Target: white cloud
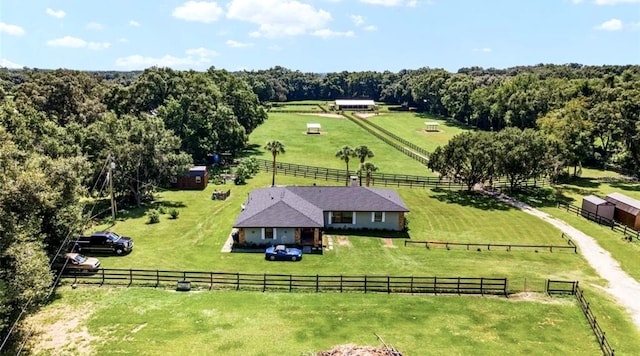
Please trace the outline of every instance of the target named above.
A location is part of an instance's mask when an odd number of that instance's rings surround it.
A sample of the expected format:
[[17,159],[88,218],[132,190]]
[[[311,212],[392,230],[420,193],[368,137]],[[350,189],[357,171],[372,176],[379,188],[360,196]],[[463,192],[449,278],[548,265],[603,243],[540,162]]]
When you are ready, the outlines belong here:
[[640,0],[594,0],[595,4],[600,5],[608,5],[627,4],[640,4]]
[[229,46],[235,48],[240,48],[253,46],[253,43],[245,43],[233,40],[227,40],[226,43]]
[[16,69],[23,68],[24,66],[10,61],[4,58],[0,58],[0,67],[2,67],[12,69]]
[[197,1],[189,1],[174,9],[172,15],[177,18],[188,21],[210,23],[216,21],[224,12],[222,8],[215,2]]
[[116,66],[123,67],[129,69],[143,69],[153,66],[179,68],[199,68],[205,66],[211,62],[211,57],[218,54],[214,51],[203,48],[187,49],[184,57],[177,57],[170,55],[166,55],[162,57],[148,57],[140,55],[132,55],[127,57],[117,58],[115,62]]
[[123,43],[127,43],[130,41],[126,38],[120,38],[119,37],[118,42]]
[[215,51],[211,50],[201,47],[193,49],[187,49],[185,53],[189,56],[196,56],[200,58],[201,59],[207,59],[207,60],[211,57],[216,56],[219,54]]
[[369,25],[362,28],[366,31],[376,31],[377,29],[377,27],[373,25]]
[[87,30],[88,29],[95,30],[100,30],[104,29],[104,26],[102,24],[95,22],[91,22],[86,25]]
[[596,29],[600,30],[609,31],[617,31],[622,30],[623,26],[623,24],[621,20],[614,18],[604,22],[597,26],[596,25]]
[[354,37],[355,35],[353,31],[344,31],[346,32],[333,31],[329,29],[320,29],[322,30],[317,30],[312,33],[313,37],[314,36],[320,37],[325,39],[335,37]]
[[310,5],[294,0],[232,0],[228,6],[227,18],[249,22],[258,25],[259,29],[249,34],[253,37],[267,37],[272,38],[276,37],[301,35],[326,28],[327,24],[332,20],[331,14],[325,10],[317,9]]
[[64,36],[64,37],[51,40],[47,41],[48,46],[56,47],[79,48],[85,47],[87,44],[87,42],[79,38],[70,36]]
[[407,1],[406,6],[409,7],[417,7],[418,3],[418,1],[414,0],[409,0],[411,1]]
[[129,23],[130,26],[135,27],[139,27],[142,25],[138,22],[133,20],[130,20]]
[[283,49],[281,46],[277,45],[270,45],[268,48],[269,50],[274,51],[279,51]]
[[572,0],[570,1],[574,4],[579,4],[583,2],[583,0]]
[[360,0],[360,2],[375,5],[390,6],[388,7],[395,6],[399,6],[403,4],[403,0]]
[[66,13],[62,10],[54,10],[50,8],[47,8],[46,10],[46,14],[50,15],[50,16],[58,18],[62,18],[66,16]]
[[0,22],[0,33],[6,33],[10,35],[18,36],[22,36],[25,32],[24,29],[19,26],[15,25],[8,24],[3,22]]
[[350,18],[355,25],[358,26],[359,26],[365,23],[365,21],[363,17],[359,15],[351,15]]
[[474,47],[473,52],[477,52],[488,53],[492,52],[492,49],[487,47],[482,47],[484,48],[475,48]]
[[76,48],[87,48],[91,50],[101,50],[109,48],[112,45],[108,42],[88,42],[80,38],[69,36],[65,36],[63,37],[47,41],[46,45],[53,47]]

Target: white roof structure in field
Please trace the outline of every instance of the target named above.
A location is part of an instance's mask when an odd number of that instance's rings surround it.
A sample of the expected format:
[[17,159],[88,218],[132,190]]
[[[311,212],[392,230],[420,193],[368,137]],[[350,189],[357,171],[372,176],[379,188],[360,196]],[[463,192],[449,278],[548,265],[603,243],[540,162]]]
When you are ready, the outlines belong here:
[[339,100],[335,100],[335,105],[340,106],[375,106],[375,102],[372,100],[366,100],[346,99],[337,99]]
[[321,124],[317,123],[307,123],[307,129],[321,129]]

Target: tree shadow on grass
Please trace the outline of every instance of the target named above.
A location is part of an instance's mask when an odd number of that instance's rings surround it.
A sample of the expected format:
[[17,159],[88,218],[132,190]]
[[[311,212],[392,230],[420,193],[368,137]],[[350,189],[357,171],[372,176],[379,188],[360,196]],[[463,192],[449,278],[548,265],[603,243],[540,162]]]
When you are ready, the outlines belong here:
[[[169,209],[179,209],[188,207],[182,201],[155,201],[154,202],[144,203],[141,207],[131,206],[121,207],[119,205],[116,218],[117,221],[125,221],[129,219],[135,219],[147,216],[150,210],[158,210],[165,209],[165,214],[169,214]],[[107,209],[102,211],[96,218],[101,219],[105,221],[111,218],[111,210]]]
[[599,187],[600,186],[600,182],[598,180],[590,178],[576,177],[572,177],[562,182],[562,184],[571,185],[583,188],[592,188],[594,189]]
[[574,204],[574,199],[564,194],[565,189],[571,191],[578,188],[543,188],[539,187],[537,188],[530,188],[526,190],[507,192],[506,194],[515,199],[525,203],[535,208],[553,207],[557,206],[558,202],[566,204]]
[[238,153],[238,158],[243,158],[253,156],[261,156],[266,154],[266,152],[262,150],[260,145],[255,143],[253,144],[249,144],[245,149]]
[[442,202],[453,204],[457,204],[462,206],[466,206],[484,210],[501,210],[503,211],[513,209],[510,205],[504,203],[494,198],[479,192],[469,191],[451,191],[439,188],[435,188],[431,191],[441,194],[430,196]]
[[611,187],[625,191],[640,191],[640,184],[636,183],[635,184],[631,183],[612,182],[614,183],[610,183]]

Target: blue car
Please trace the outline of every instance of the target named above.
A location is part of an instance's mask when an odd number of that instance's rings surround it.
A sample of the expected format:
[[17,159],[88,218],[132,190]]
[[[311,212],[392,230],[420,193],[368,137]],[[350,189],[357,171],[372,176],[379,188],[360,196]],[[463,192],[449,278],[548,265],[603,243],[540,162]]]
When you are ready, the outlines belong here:
[[284,245],[278,245],[274,246],[271,246],[266,249],[265,254],[265,259],[272,261],[279,260],[283,260],[298,261],[302,259],[302,252],[300,249],[287,247]]

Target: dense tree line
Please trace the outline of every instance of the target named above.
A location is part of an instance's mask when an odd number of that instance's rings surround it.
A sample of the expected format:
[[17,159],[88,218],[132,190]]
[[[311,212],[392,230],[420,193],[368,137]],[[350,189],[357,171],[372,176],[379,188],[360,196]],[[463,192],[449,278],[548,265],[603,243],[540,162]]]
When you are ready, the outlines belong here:
[[640,165],[640,66],[585,66],[577,64],[557,65],[540,65],[501,69],[463,68],[454,73],[439,69],[424,68],[397,72],[372,72],[304,73],[280,67],[258,71],[244,71],[236,74],[246,79],[262,102],[313,99],[332,100],[338,98],[366,98],[407,107],[414,107],[432,114],[450,117],[468,126],[488,131],[498,131],[508,127],[541,129],[553,137],[558,150],[556,157],[567,165],[577,167],[583,164],[606,166],[611,165],[637,171]]
[[46,300],[53,278],[49,263],[69,238],[75,236],[85,226],[91,211],[81,203],[83,197],[100,197],[105,195],[108,167],[114,162],[116,168],[112,175],[115,194],[122,203],[139,205],[149,198],[155,187],[169,185],[171,179],[184,172],[193,164],[205,163],[213,153],[224,152],[236,154],[245,148],[248,134],[266,119],[267,115],[251,87],[241,78],[228,72],[212,69],[205,72],[179,71],[162,68],[151,68],[136,74],[85,72],[66,70],[45,71],[37,70],[12,71],[0,69],[0,267],[0,335],[5,336],[10,321],[26,307],[27,312]]

